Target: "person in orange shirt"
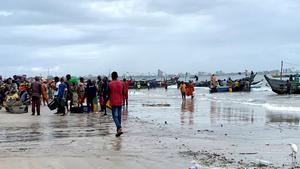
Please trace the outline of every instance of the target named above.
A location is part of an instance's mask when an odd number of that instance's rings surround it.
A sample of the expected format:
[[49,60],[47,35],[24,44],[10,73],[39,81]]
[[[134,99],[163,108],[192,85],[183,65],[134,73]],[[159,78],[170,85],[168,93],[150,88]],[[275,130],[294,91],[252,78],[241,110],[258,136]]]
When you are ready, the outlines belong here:
[[216,78],[215,74],[212,74],[210,84],[212,87],[217,87],[218,83],[217,80],[217,76]]
[[48,99],[49,101],[48,97],[49,99],[48,94],[48,85],[46,80],[44,80],[42,84],[42,93],[43,105],[45,106],[47,102],[47,106],[48,104]]

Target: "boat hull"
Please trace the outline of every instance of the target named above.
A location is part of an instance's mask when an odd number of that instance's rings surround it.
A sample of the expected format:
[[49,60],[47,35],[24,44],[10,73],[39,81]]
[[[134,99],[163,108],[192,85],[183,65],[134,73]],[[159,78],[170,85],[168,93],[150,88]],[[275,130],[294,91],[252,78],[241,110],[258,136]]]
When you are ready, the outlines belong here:
[[287,80],[274,79],[270,78],[269,77],[265,75],[266,76],[264,76],[272,90],[274,92],[278,94],[288,94],[286,93],[295,94],[300,94],[300,83],[295,81],[292,81],[291,84],[291,88],[289,93],[287,90]]
[[229,86],[220,86],[213,88],[212,86],[210,89],[210,93],[215,93],[232,92],[250,92],[251,86],[253,84],[256,74],[254,74],[249,77],[243,78],[244,79],[239,79],[239,81],[249,81],[249,83],[248,87],[243,86],[237,87],[232,87],[232,89],[231,91]]

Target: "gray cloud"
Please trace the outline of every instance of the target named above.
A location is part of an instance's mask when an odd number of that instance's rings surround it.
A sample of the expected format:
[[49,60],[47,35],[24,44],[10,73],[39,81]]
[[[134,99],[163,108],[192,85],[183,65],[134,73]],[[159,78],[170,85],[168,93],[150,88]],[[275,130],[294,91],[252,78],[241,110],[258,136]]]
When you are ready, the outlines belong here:
[[228,72],[249,69],[257,70],[276,69],[281,60],[294,63],[299,62],[299,44],[300,15],[299,8],[300,2],[293,0],[268,0],[264,1],[256,0],[214,0],[210,1],[188,0],[166,0],[162,1],[156,0],[88,0],[84,1],[78,0],[45,0],[41,1],[29,0],[18,0],[2,2],[0,9],[0,57],[2,61],[0,65],[0,74],[8,75],[25,73],[30,75],[47,74],[48,70],[54,74],[64,74],[70,72],[77,75],[96,74],[105,74],[111,70],[116,70],[122,72],[154,72],[159,68],[171,73],[191,71],[190,72],[223,70]]

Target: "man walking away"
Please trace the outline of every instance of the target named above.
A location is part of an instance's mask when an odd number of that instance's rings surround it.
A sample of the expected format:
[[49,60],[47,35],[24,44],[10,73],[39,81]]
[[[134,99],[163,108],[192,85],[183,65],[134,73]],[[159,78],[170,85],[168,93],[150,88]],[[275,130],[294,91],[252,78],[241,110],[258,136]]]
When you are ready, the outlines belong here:
[[42,93],[42,87],[40,82],[39,81],[39,77],[35,77],[35,82],[33,82],[31,86],[32,100],[32,115],[35,115],[35,111],[37,111],[37,114],[39,117],[40,113],[41,97]]
[[112,81],[109,84],[109,96],[110,102],[112,109],[112,113],[113,119],[117,128],[117,132],[116,137],[118,137],[122,135],[123,134],[122,130],[121,121],[121,114],[123,102],[123,84],[121,81],[117,80],[118,76],[117,72],[112,72],[111,77],[112,77]]

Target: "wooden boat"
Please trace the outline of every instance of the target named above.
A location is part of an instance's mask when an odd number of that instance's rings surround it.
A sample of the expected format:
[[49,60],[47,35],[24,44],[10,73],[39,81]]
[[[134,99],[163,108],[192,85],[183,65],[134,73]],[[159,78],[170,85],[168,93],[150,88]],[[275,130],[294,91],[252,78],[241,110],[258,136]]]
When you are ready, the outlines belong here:
[[201,82],[196,82],[195,85],[197,87],[209,87],[210,85],[210,81],[199,81]]
[[135,81],[136,80],[131,80],[129,83],[129,89],[139,89],[156,88],[161,88],[165,87],[165,85],[169,86],[174,85],[176,85],[178,81],[178,79],[177,77],[173,77],[173,78],[168,79],[164,81],[160,81],[155,79],[147,80],[146,79]]
[[[239,87],[234,87],[234,85],[232,86],[224,86],[210,87],[210,93],[214,93],[227,92],[249,92],[251,89],[251,85],[253,84],[256,74],[251,74],[251,76],[250,77],[246,77],[241,79],[237,79],[240,83]],[[233,80],[233,84],[234,82],[236,80]]]
[[283,74],[284,75],[276,74],[272,74],[274,75],[270,75],[274,78],[278,78],[283,77],[287,78],[291,75]]
[[290,91],[288,91],[288,80],[284,79],[276,79],[270,78],[266,75],[264,75],[264,76],[272,90],[274,92],[278,94],[300,94],[300,85],[298,75],[290,75],[290,85],[291,83]]

